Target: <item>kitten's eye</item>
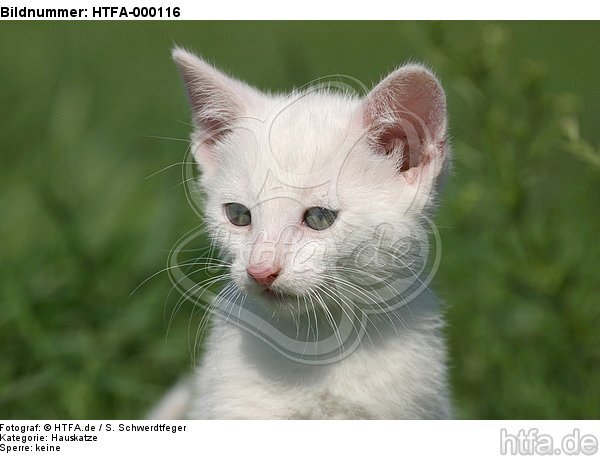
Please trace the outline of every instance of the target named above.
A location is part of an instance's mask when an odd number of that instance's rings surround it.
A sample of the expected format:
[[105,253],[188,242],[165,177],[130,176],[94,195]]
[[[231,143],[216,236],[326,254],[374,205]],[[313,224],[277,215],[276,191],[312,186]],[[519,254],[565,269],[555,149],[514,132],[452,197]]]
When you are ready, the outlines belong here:
[[304,215],[304,221],[307,226],[315,230],[323,230],[329,228],[334,222],[337,216],[338,211],[336,211],[321,207],[313,207],[308,209],[307,209]]
[[237,226],[248,226],[251,222],[251,214],[249,209],[242,204],[234,203],[225,204],[225,212],[228,218],[231,223]]

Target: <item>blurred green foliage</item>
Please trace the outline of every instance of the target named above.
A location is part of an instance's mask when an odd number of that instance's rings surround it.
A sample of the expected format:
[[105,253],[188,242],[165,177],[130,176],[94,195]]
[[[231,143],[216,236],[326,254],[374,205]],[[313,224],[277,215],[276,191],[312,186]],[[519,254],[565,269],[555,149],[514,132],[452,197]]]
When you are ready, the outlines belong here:
[[190,368],[198,315],[185,303],[166,327],[178,301],[164,272],[135,287],[165,267],[168,253],[178,238],[200,223],[185,199],[179,163],[184,157],[189,131],[188,110],[178,75],[168,57],[174,42],[196,49],[219,66],[264,89],[286,90],[327,74],[348,74],[370,84],[405,60],[421,60],[436,70],[448,91],[455,171],[447,183],[437,222],[443,238],[443,261],[435,285],[447,306],[451,377],[459,418],[600,418],[600,257],[598,199],[600,195],[600,137],[596,118],[600,108],[597,49],[600,32],[599,23],[300,23],[3,23],[0,29],[0,267],[0,417],[6,418],[139,418],[174,380]]

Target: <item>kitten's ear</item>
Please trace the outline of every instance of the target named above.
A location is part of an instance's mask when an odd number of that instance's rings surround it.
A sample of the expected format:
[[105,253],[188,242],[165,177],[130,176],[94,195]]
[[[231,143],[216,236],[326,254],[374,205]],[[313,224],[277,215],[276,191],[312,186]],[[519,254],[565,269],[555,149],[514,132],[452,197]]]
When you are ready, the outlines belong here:
[[185,87],[191,107],[193,122],[195,128],[193,149],[195,158],[205,172],[215,166],[218,160],[214,155],[213,145],[231,130],[237,120],[247,114],[249,109],[260,96],[259,92],[243,83],[227,76],[210,65],[195,55],[177,47],[172,50],[172,56],[184,81]]
[[409,182],[416,182],[423,171],[427,170],[429,176],[437,178],[441,171],[445,162],[446,150],[447,119],[445,93],[436,77],[424,67],[419,65],[408,65],[397,69],[380,82],[365,98],[362,105],[362,122],[367,134],[367,138],[373,150],[393,157],[398,165],[399,171],[403,173]]

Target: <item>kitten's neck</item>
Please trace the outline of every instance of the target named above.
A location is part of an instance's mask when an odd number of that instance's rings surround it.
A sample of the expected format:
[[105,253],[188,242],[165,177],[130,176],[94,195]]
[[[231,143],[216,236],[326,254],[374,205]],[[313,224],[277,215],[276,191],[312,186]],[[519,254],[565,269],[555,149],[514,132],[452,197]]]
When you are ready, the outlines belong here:
[[306,306],[304,313],[296,313],[282,309],[275,309],[250,295],[235,302],[230,302],[225,317],[226,323],[240,327],[247,333],[258,337],[245,338],[246,343],[263,345],[265,343],[288,359],[294,361],[299,361],[303,364],[325,365],[349,356],[358,348],[376,349],[394,338],[402,338],[415,331],[432,329],[432,321],[438,321],[439,300],[430,290],[426,289],[407,303],[403,302],[399,296],[397,302],[389,302],[389,312],[366,312],[357,305],[333,306]]

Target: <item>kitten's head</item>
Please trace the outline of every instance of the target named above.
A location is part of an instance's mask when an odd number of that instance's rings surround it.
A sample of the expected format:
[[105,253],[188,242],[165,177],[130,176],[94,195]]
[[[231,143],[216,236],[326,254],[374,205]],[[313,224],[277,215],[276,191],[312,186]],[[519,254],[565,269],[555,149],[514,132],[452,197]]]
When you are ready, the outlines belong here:
[[[415,276],[413,258],[422,254],[422,246],[413,244],[428,240],[422,217],[433,207],[439,179],[447,163],[445,94],[436,77],[422,66],[408,65],[395,70],[364,97],[319,88],[297,91],[287,96],[266,94],[225,75],[195,56],[181,49],[174,49],[173,57],[182,75],[191,105],[194,125],[192,152],[202,171],[200,183],[205,195],[205,220],[215,242],[231,262],[231,276],[239,289],[253,295],[270,307],[301,312],[313,307],[373,301],[396,275]],[[379,286],[379,294],[372,293]]]

